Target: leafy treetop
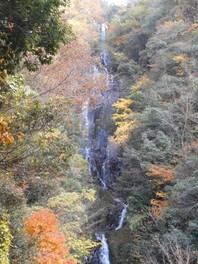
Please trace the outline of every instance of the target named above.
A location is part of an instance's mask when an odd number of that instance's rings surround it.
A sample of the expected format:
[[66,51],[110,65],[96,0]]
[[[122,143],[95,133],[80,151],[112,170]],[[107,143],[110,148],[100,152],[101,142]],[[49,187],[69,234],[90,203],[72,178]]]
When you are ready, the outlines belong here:
[[13,74],[19,64],[23,64],[30,70],[36,70],[39,62],[42,64],[49,64],[59,48],[61,43],[68,43],[74,37],[70,26],[64,25],[61,21],[62,7],[68,5],[69,1],[67,0],[54,0],[50,1],[38,0],[30,1],[32,0],[11,0],[9,1],[1,1],[0,6],[0,36],[1,40],[0,45],[0,71],[1,75],[9,73]]
[[38,255],[36,259],[36,263],[41,264],[59,263],[60,264],[74,264],[77,262],[73,258],[69,257],[67,262],[66,255],[68,252],[68,247],[65,246],[66,239],[63,233],[59,230],[58,225],[58,220],[53,212],[46,209],[42,209],[36,212],[35,212],[29,217],[25,223],[25,227],[26,233],[36,240],[38,245],[39,251]]

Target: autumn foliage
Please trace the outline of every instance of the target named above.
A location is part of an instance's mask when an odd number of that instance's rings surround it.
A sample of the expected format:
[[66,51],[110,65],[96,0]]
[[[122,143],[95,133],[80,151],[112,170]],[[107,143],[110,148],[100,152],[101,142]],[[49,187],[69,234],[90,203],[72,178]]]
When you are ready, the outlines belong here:
[[130,105],[134,104],[132,103],[134,102],[130,99],[122,99],[122,98],[112,105],[115,107],[116,111],[113,116],[112,118],[117,126],[117,128],[114,135],[114,138],[112,138],[112,141],[120,144],[126,142],[128,138],[129,134],[129,131],[133,129],[137,124],[137,122],[135,118],[132,116],[134,116],[134,112],[131,110]]
[[1,116],[0,119],[0,142],[1,142],[7,145],[14,142],[14,139],[12,133],[10,132],[8,127],[9,119],[4,118],[6,117]]
[[153,215],[156,217],[161,217],[165,211],[168,207],[169,201],[166,197],[166,193],[164,192],[162,187],[164,184],[169,182],[174,179],[174,172],[172,168],[158,165],[152,165],[146,174],[149,177],[151,177],[151,181],[155,183],[157,191],[156,191],[155,195],[155,199],[151,199],[150,203],[151,205],[150,211],[152,215]]
[[136,91],[140,89],[142,86],[147,85],[150,81],[147,75],[145,74],[141,76],[135,83],[131,88],[132,91]]
[[49,210],[45,209],[40,209],[42,210],[37,211],[31,215],[25,223],[25,230],[28,235],[35,240],[38,247],[38,254],[36,258],[36,263],[41,264],[50,264],[54,263],[59,264],[74,264],[77,262],[72,257],[68,257],[69,249],[65,244],[66,242],[66,238],[63,233],[59,230],[58,225],[58,220],[53,212]]
[[149,177],[152,177],[155,182],[159,185],[164,184],[162,183],[168,182],[174,179],[174,173],[173,169],[168,167],[157,165],[152,165],[148,170],[147,174],[145,174]]
[[99,38],[98,30],[94,23],[90,23],[91,20],[101,21],[102,18],[100,14],[101,10],[100,3],[96,1],[85,0],[85,1],[76,0],[71,2],[71,6],[67,8],[67,12],[62,19],[68,21],[71,26],[76,38],[72,43],[64,46],[60,49],[57,55],[54,59],[53,64],[45,66],[41,66],[35,75],[30,77],[28,83],[38,91],[41,96],[48,95],[46,96],[57,94],[65,97],[72,102],[72,103],[78,110],[82,108],[84,102],[89,101],[89,103],[94,105],[99,100],[97,99],[101,92],[107,88],[107,78],[106,74],[98,70],[102,67],[99,56],[94,56],[91,44],[93,45],[98,42]]
[[178,55],[173,56],[173,58],[172,58],[175,63],[176,63],[176,67],[175,68],[177,76],[183,76],[185,72],[185,66],[188,61],[188,58],[186,54],[182,54]]

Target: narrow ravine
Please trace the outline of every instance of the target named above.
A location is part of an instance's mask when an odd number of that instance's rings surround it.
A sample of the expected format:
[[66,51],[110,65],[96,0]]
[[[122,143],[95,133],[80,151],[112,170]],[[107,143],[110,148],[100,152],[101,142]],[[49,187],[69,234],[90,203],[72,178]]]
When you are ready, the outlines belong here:
[[[112,184],[119,173],[116,148],[109,141],[109,123],[111,122],[112,108],[112,104],[119,98],[119,93],[114,84],[113,75],[109,74],[108,69],[108,62],[109,64],[108,54],[105,49],[101,48],[100,56],[103,67],[102,71],[106,72],[106,77],[108,86],[107,90],[101,94],[100,102],[99,106],[92,108],[89,107],[89,102],[85,102],[83,109],[84,125],[83,129],[86,135],[84,138],[84,151],[83,151],[89,166],[89,171],[92,177],[98,180],[99,184],[105,189],[108,189]],[[101,29],[101,43],[105,42],[106,30],[107,26],[104,24],[102,24]],[[93,66],[93,74],[98,75],[99,68],[98,70],[96,66]]]
[[[112,111],[112,105],[119,97],[119,90],[114,81],[113,75],[109,73],[108,67],[109,65],[109,56],[104,44],[106,39],[106,33],[107,25],[102,23],[100,35],[101,43],[101,51],[100,55],[102,64],[104,69],[103,70],[107,76],[108,89],[103,93],[100,99],[101,102],[99,106],[93,109],[89,109],[89,103],[85,102],[83,109],[84,125],[84,129],[86,132],[84,154],[88,164],[90,175],[95,179],[96,179],[104,191],[108,192],[112,184],[119,175],[120,171],[120,165],[117,156],[117,150],[114,144],[109,141],[110,132],[109,129],[109,125],[111,121]],[[106,225],[106,229],[96,233],[96,240],[102,243],[102,246],[98,249],[95,252],[89,259],[88,264],[110,264],[110,255],[108,241],[106,234],[107,231],[112,230],[116,231],[123,227],[128,205],[124,204],[120,202],[115,202],[120,206],[115,210],[116,214],[109,212],[111,216],[111,227],[108,227],[108,222]],[[94,65],[94,74],[98,74],[98,69]]]

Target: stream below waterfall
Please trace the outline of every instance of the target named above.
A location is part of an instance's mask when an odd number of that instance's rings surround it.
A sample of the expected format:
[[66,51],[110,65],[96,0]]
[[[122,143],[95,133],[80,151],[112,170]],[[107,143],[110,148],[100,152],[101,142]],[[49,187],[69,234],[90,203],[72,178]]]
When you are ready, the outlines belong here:
[[107,240],[104,234],[103,233],[101,234],[96,234],[96,236],[97,240],[101,241],[102,245],[100,248],[99,253],[99,259],[101,263],[102,264],[110,264],[109,253],[109,249],[108,245]]

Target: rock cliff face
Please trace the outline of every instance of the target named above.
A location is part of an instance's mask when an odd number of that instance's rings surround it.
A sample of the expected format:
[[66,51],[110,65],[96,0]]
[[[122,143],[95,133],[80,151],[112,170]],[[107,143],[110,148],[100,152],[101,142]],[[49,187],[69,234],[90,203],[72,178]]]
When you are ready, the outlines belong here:
[[[111,106],[112,102],[105,102],[98,108],[93,110],[88,113],[89,124],[88,139],[88,159],[90,171],[92,177],[96,178],[103,187],[104,189],[108,189],[114,181],[119,174],[120,170],[120,165],[117,159],[117,152],[116,148],[109,140],[109,125],[111,122],[111,113],[112,111]],[[105,94],[104,97],[105,100]]]
[[[84,106],[84,110],[85,128],[87,135],[86,141],[85,154],[87,161],[89,165],[89,171],[93,178],[97,179],[100,184],[104,189],[108,189],[114,181],[119,174],[120,170],[120,165],[117,158],[117,150],[114,144],[110,143],[109,139],[110,135],[112,120],[111,122],[112,112],[112,105],[119,97],[119,92],[118,85],[114,81],[113,75],[109,73],[108,69],[109,59],[108,52],[103,48],[103,44],[105,41],[107,25],[102,23],[100,32],[101,44],[101,49],[100,56],[103,67],[103,71],[106,73],[107,79],[107,83],[108,89],[101,94],[99,106],[90,109],[87,101]],[[99,71],[95,65],[94,68],[94,73],[98,74]]]
[[[92,177],[96,179],[104,190],[109,191],[112,184],[119,175],[120,174],[121,164],[117,158],[118,150],[116,145],[110,141],[110,137],[112,129],[112,122],[111,118],[113,113],[113,109],[112,104],[119,99],[119,87],[114,81],[113,75],[110,74],[108,70],[109,57],[106,50],[101,50],[101,59],[104,69],[104,73],[106,71],[108,88],[101,96],[99,106],[90,110],[88,104],[85,105],[84,112],[85,124],[87,133],[85,154],[89,167],[89,171]],[[113,201],[112,207],[107,216],[106,217],[106,222],[99,226],[99,230],[103,230],[101,234],[96,234],[96,239],[102,242],[102,246],[96,250],[89,258],[87,263],[92,264],[110,264],[108,242],[105,236],[106,231],[121,229],[124,219],[122,213],[124,206],[120,201]],[[106,26],[102,24],[101,31],[101,42],[105,42],[105,34]]]
[[[86,157],[89,167],[89,171],[92,177],[97,179],[102,188],[107,191],[110,189],[112,184],[119,175],[120,173],[120,163],[117,158],[117,149],[114,144],[109,141],[110,133],[110,127],[112,112],[112,105],[114,101],[118,98],[118,93],[112,85],[109,90],[104,93],[101,99],[101,105],[97,108],[86,112],[87,136]],[[89,258],[87,263],[92,264],[110,264],[108,244],[104,233],[100,233],[102,234],[96,236],[97,240],[102,242],[104,244],[98,249],[96,249],[94,253]],[[114,230],[118,226],[119,222],[120,211],[115,204],[112,209],[107,216],[105,226],[100,226],[99,229],[103,229],[105,233],[108,230]]]

